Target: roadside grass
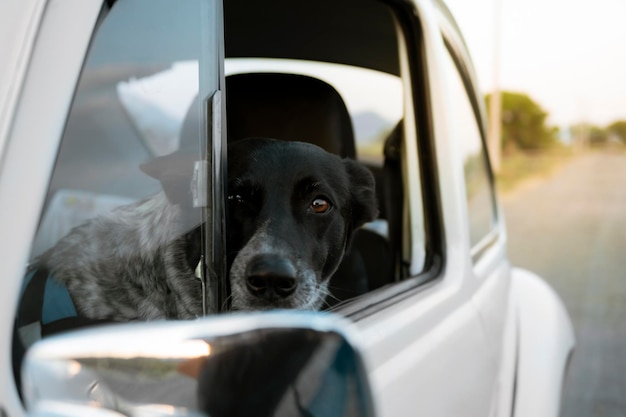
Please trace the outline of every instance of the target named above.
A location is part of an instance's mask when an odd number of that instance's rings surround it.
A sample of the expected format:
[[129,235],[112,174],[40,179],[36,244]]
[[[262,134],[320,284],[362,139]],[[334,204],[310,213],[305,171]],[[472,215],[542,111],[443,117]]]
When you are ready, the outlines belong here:
[[539,180],[548,178],[553,171],[576,155],[577,153],[570,148],[562,147],[556,147],[533,151],[528,151],[514,150],[506,152],[502,157],[500,172],[496,176],[496,182],[499,193],[505,194],[512,191],[523,183],[533,180]]

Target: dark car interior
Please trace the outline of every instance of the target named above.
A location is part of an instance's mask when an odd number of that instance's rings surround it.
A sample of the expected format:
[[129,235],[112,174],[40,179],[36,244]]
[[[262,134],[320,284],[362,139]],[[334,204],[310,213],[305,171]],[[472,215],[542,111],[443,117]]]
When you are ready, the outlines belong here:
[[[227,58],[246,57],[264,57],[298,59],[338,63],[373,69],[399,76],[399,61],[397,31],[393,14],[389,6],[379,1],[348,0],[339,2],[327,1],[308,3],[295,3],[284,0],[272,1],[272,13],[267,13],[267,4],[244,0],[237,0],[224,3],[225,27],[225,53]],[[258,74],[233,75],[226,78],[226,92],[228,135],[229,141],[249,136],[264,136],[311,142],[343,157],[358,159],[351,121],[340,95],[328,84],[311,78],[286,74]],[[326,301],[331,304],[360,295],[400,279],[401,269],[400,262],[403,192],[400,156],[402,128],[400,123],[385,141],[381,165],[368,165],[376,179],[380,218],[387,221],[388,233],[385,237],[364,227],[355,237],[352,249],[331,281],[330,288],[336,299]]]
[[[302,75],[284,74],[255,73],[234,75],[226,78],[228,137],[229,142],[249,137],[260,136],[286,140],[298,140],[313,143],[342,157],[356,159],[355,142],[350,116],[342,99],[335,89],[323,81]],[[355,237],[352,249],[346,257],[329,285],[333,298],[328,298],[327,303],[331,304],[363,294],[393,280],[394,266],[390,243],[387,238],[367,229],[361,229]],[[388,201],[384,187],[378,187],[378,198],[380,202]],[[384,181],[381,169],[376,171],[378,183]],[[391,171],[387,162],[385,171]],[[388,214],[381,210],[383,216]]]

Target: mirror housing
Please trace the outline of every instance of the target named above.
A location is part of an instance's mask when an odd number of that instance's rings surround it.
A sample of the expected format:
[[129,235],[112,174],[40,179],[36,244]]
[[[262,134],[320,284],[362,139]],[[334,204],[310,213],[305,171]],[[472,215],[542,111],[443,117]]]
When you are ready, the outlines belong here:
[[202,318],[194,321],[173,321],[134,323],[98,327],[64,334],[38,342],[28,351],[23,368],[23,395],[30,415],[52,417],[88,416],[107,417],[132,416],[208,416],[215,417],[258,416],[337,416],[374,417],[374,409],[366,372],[350,322],[336,315],[317,312],[279,311],[260,313],[242,313]]

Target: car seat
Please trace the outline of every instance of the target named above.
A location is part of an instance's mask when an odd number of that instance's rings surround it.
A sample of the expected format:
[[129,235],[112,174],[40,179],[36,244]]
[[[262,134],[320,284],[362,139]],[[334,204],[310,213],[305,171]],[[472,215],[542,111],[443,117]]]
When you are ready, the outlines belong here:
[[227,131],[229,142],[252,136],[267,137],[284,140],[296,140],[315,144],[330,152],[343,157],[356,158],[353,129],[349,113],[341,97],[333,87],[318,79],[301,75],[273,73],[249,73],[233,75],[226,78]]

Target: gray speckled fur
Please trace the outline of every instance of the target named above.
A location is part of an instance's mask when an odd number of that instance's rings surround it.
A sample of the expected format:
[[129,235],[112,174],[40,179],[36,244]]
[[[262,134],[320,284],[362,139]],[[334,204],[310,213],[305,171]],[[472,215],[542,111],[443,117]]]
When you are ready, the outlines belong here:
[[48,269],[52,276],[67,287],[80,314],[91,319],[109,319],[114,321],[194,318],[202,314],[201,285],[186,261],[185,227],[182,223],[180,206],[169,203],[164,193],[160,193],[131,205],[119,207],[109,214],[95,218],[75,228],[38,259],[38,263]]

